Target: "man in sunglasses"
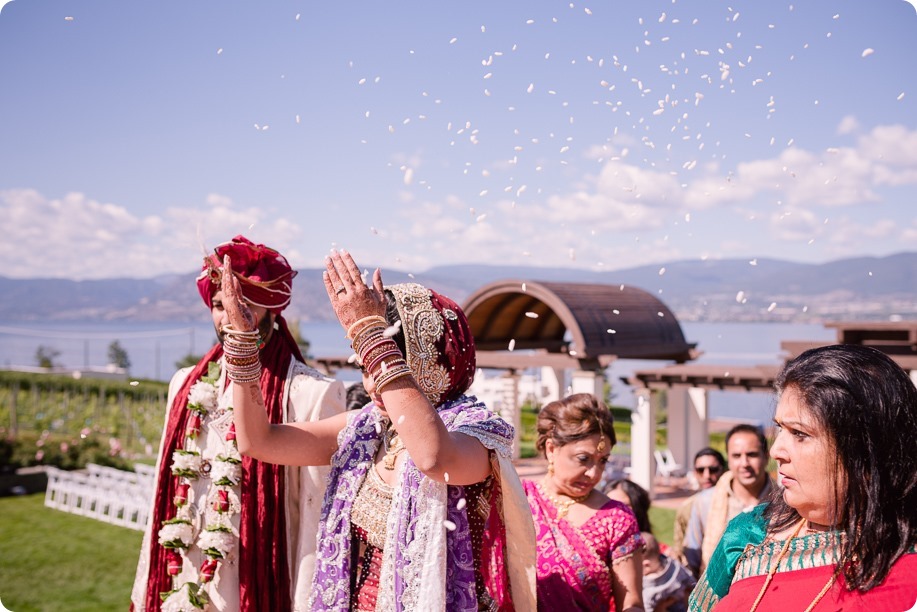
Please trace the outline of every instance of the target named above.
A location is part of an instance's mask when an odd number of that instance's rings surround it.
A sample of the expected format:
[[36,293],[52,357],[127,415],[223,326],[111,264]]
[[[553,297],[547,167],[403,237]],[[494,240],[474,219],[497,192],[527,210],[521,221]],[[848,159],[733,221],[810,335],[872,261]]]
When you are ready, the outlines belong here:
[[[710,447],[705,447],[695,454],[693,465],[695,479],[700,492],[712,488],[717,482],[726,469],[726,460],[720,452]],[[688,568],[688,564],[684,554],[685,536],[692,509],[698,494],[695,494],[684,501],[677,511],[673,531],[673,544],[670,554]]]

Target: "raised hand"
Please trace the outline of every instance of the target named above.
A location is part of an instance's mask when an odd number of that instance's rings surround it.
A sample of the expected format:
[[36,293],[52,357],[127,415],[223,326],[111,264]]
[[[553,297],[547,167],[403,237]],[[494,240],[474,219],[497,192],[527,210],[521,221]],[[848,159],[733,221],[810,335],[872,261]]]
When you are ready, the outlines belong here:
[[251,331],[256,328],[255,319],[253,313],[242,297],[241,287],[239,281],[232,272],[231,261],[228,254],[224,256],[221,286],[223,294],[223,305],[233,329],[240,331]]
[[323,274],[323,279],[329,299],[342,326],[347,329],[355,322],[366,317],[376,315],[384,317],[386,308],[386,299],[383,289],[381,272],[377,267],[373,276],[373,287],[365,285],[358,267],[349,253],[343,250],[339,252],[332,250],[331,255],[325,258],[326,270]]

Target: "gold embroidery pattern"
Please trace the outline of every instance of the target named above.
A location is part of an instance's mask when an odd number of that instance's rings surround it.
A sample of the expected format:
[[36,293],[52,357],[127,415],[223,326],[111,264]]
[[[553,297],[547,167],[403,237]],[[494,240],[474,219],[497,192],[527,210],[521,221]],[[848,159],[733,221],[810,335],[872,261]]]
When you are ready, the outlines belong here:
[[396,305],[402,321],[406,347],[406,360],[418,385],[434,406],[438,405],[442,395],[449,387],[449,371],[438,362],[440,355],[437,344],[443,336],[445,327],[443,317],[432,304],[430,291],[418,283],[403,283],[388,287],[396,298]]
[[384,551],[386,536],[386,527],[393,496],[393,489],[382,481],[375,468],[371,465],[353,503],[351,513],[351,523],[362,528],[366,533],[369,544]]
[[820,532],[798,537],[793,539],[785,555],[781,557],[779,552],[785,541],[767,541],[757,546],[749,544],[737,563],[733,583],[739,580],[767,574],[775,563],[779,564],[776,572],[782,572],[834,565],[838,562],[841,556],[841,545],[844,539],[840,532]]

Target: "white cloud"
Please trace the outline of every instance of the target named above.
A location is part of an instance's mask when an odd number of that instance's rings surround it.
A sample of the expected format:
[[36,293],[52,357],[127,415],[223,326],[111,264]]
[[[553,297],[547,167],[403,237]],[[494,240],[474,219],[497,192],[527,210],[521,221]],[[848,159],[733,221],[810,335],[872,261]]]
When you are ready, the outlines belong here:
[[165,273],[188,272],[196,268],[203,252],[241,232],[257,241],[260,234],[270,236],[271,245],[281,250],[299,237],[298,225],[282,219],[273,219],[262,227],[257,226],[263,215],[258,209],[237,210],[228,198],[214,194],[208,196],[205,205],[195,208],[185,206],[167,208],[162,215],[136,216],[121,205],[98,202],[80,193],[69,193],[58,199],[48,198],[34,190],[8,190],[0,193],[0,232],[14,239],[0,243],[0,259],[6,262],[2,273],[11,277],[62,277],[76,279],[116,277],[149,277]]
[[844,135],[854,133],[858,131],[860,127],[858,120],[854,117],[849,115],[842,119],[837,128],[837,133],[840,135]]
[[[716,257],[772,255],[789,256],[783,248],[802,248],[825,257],[849,254],[853,244],[868,251],[877,244],[906,240],[906,232],[886,218],[862,227],[839,220],[825,226],[828,213],[839,208],[852,211],[880,206],[886,196],[880,190],[890,185],[915,184],[903,162],[911,159],[917,136],[902,128],[876,129],[858,139],[854,145],[814,151],[789,146],[771,158],[740,162],[730,171],[720,162],[706,160],[674,173],[658,168],[650,168],[607,157],[595,175],[574,175],[569,190],[545,195],[532,188],[520,203],[509,191],[496,201],[473,197],[467,201],[455,194],[438,200],[403,202],[383,236],[388,265],[399,267],[409,261],[414,268],[445,262],[469,262],[615,268],[665,260],[697,257],[701,252]],[[611,146],[592,146],[590,156],[607,156]],[[844,124],[853,131],[856,121],[850,117]],[[696,213],[690,223],[684,219],[688,213]],[[484,221],[474,220],[486,212]]]
[[[139,277],[194,270],[204,250],[239,233],[281,250],[296,267],[317,267],[325,250],[314,243],[347,247],[363,263],[420,272],[436,264],[467,262],[614,268],[699,256],[701,252],[723,257],[788,255],[786,249],[795,245],[825,257],[853,252],[913,248],[917,224],[901,225],[899,211],[908,197],[900,193],[917,184],[917,132],[900,126],[879,126],[867,132],[858,129],[854,142],[817,152],[789,146],[771,157],[738,162],[730,169],[723,160],[680,165],[677,172],[605,156],[593,175],[565,167],[566,189],[529,182],[523,196],[516,197],[521,185],[491,190],[491,195],[453,193],[433,198],[434,191],[401,188],[379,201],[380,214],[355,219],[343,213],[321,227],[303,226],[258,207],[242,207],[225,195],[212,193],[199,203],[174,203],[156,214],[137,215],[121,204],[100,202],[77,192],[53,199],[31,189],[0,191],[0,231],[14,239],[0,244],[5,275],[17,277],[53,276],[74,278]],[[616,148],[610,145],[592,147],[590,155],[606,156]],[[849,117],[841,123],[853,134],[855,119]]]

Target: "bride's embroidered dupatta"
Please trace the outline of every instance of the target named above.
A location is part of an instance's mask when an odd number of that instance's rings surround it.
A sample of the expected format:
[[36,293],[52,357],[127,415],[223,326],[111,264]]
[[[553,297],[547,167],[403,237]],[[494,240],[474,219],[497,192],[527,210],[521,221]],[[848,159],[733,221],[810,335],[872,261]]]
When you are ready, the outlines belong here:
[[[408,458],[398,473],[388,522],[377,607],[381,610],[478,610],[474,566],[467,507],[459,501],[465,497],[462,486],[445,485],[425,477]],[[332,469],[322,511],[316,569],[310,606],[314,610],[346,611],[350,608],[351,542],[350,519],[353,502],[381,443],[377,428],[383,418],[372,404],[356,415],[340,437],[340,449],[332,461]],[[514,571],[503,558],[513,554],[507,548],[507,533],[520,528],[507,522],[503,516],[503,495],[513,494],[512,477],[503,467],[493,476],[502,483],[491,494],[491,513],[484,539],[481,568],[489,594],[501,610],[512,609],[516,589],[510,586]],[[438,412],[448,430],[472,436],[496,454],[496,466],[510,458],[513,428],[473,398],[463,397],[441,406]]]
[[[515,429],[473,398],[463,395],[473,379],[476,363],[473,337],[466,317],[455,302],[414,282],[387,286],[395,300],[404,336],[406,360],[418,385],[436,409],[447,430],[474,437],[490,452],[494,485],[490,490],[479,561],[481,577],[494,610],[532,610],[535,606],[535,534],[522,487],[510,459]],[[419,471],[408,455],[398,468],[388,519],[376,607],[382,611],[444,610],[476,612],[478,608],[474,556],[464,488],[432,480]],[[310,609],[345,612],[351,606],[351,515],[353,502],[377,454],[388,421],[372,403],[353,417],[339,436],[323,504]]]

